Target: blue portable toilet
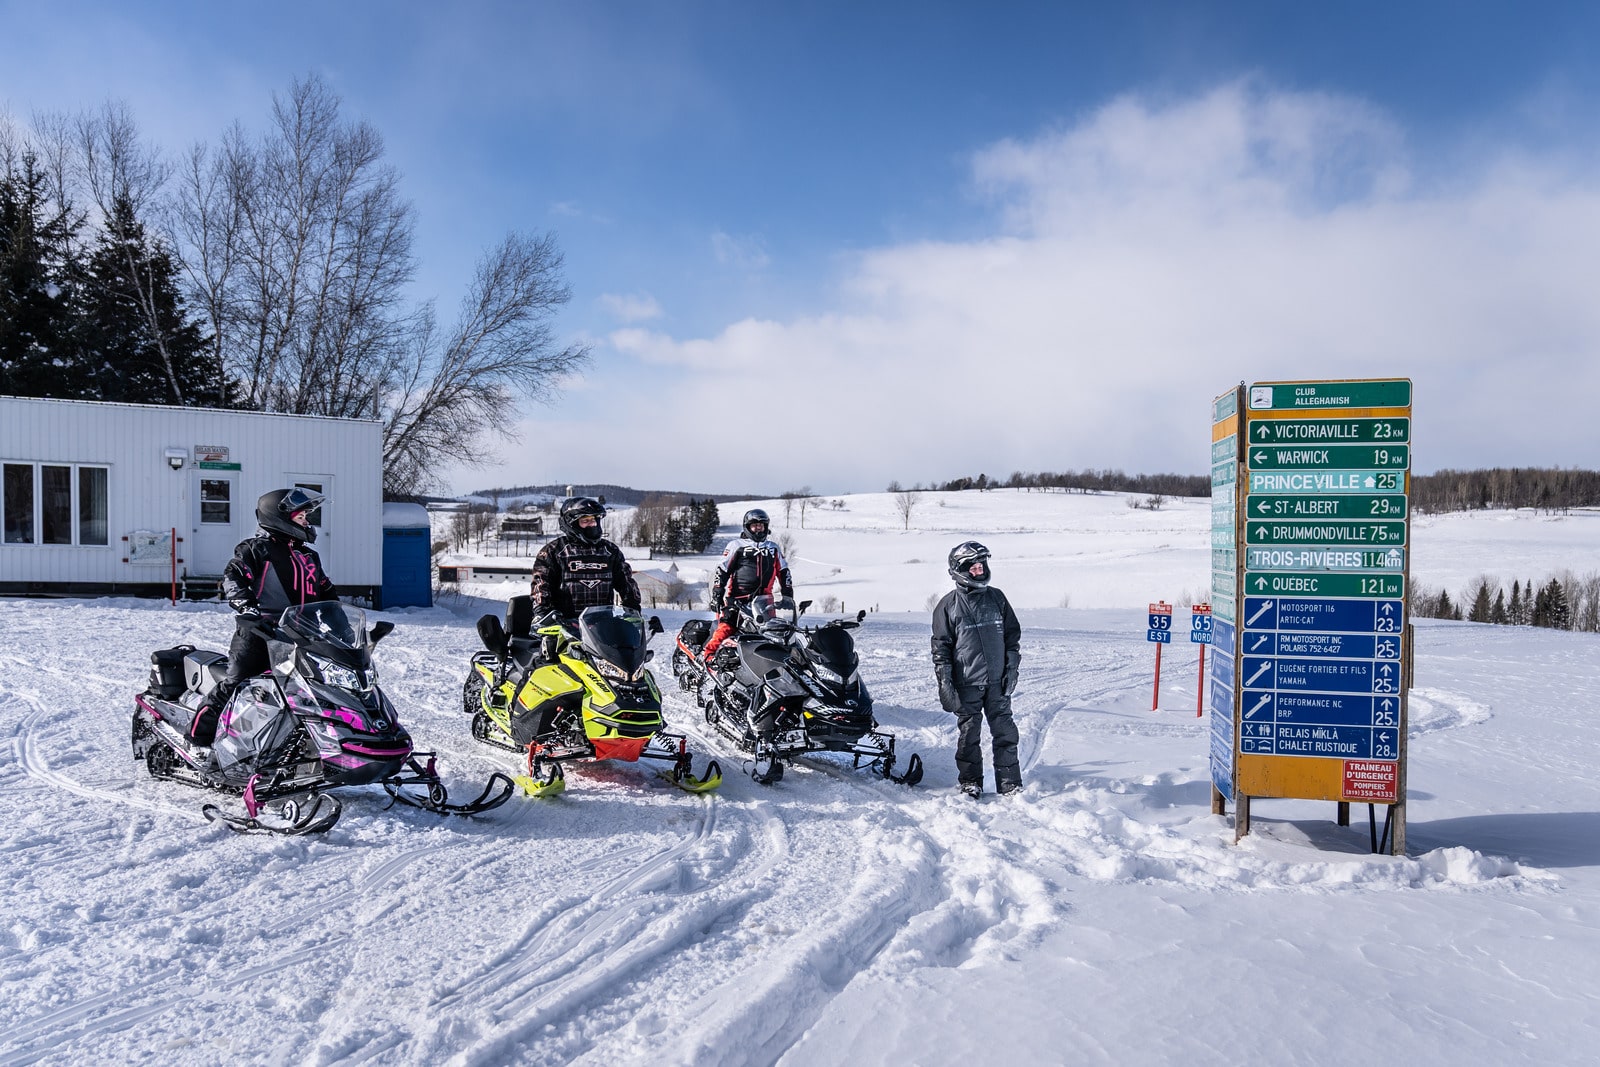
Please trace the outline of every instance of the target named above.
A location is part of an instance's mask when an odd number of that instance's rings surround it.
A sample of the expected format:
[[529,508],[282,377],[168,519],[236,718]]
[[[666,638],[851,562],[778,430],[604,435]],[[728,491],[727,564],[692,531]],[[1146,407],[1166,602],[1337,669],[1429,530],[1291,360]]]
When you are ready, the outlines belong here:
[[382,585],[374,604],[377,609],[432,605],[431,527],[427,511],[422,505],[413,503],[383,503],[383,552]]

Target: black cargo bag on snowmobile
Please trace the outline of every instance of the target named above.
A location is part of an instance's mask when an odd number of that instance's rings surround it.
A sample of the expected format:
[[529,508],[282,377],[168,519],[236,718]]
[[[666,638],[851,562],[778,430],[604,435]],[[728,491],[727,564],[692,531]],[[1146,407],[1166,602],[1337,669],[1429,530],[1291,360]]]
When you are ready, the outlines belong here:
[[711,636],[713,625],[710,620],[700,619],[693,619],[686,622],[681,629],[680,633],[685,643],[692,648],[698,649],[704,646]]
[[157,650],[151,653],[151,666],[149,678],[149,691],[152,695],[170,701],[177,700],[184,693],[186,686],[185,682],[184,661],[186,655],[195,651],[193,645],[182,645],[167,649]]

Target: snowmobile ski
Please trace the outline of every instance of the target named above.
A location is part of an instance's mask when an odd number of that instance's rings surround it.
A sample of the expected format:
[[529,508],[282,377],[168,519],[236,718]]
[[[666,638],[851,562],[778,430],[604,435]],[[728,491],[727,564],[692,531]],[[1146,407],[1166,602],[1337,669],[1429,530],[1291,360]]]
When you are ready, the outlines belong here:
[[[210,803],[202,807],[202,813],[209,821],[219,822],[240,833],[260,832],[284,836],[298,836],[328,832],[337,822],[342,812],[342,807],[337,799],[327,794],[313,793],[299,797],[277,798],[257,808],[253,814],[237,815],[225,811]],[[260,816],[274,807],[282,821],[265,821]]]
[[[448,799],[448,792],[435,770],[433,755],[429,754],[427,765],[418,764],[415,758],[409,760],[404,771],[384,779],[380,783],[391,798],[395,801],[435,813],[470,816],[492,810],[507,802],[516,790],[516,783],[512,778],[500,772],[493,772],[478,797],[473,801],[462,804],[451,804]],[[424,786],[427,792],[421,797],[409,791],[407,786]]]
[[717,789],[722,783],[722,772],[719,764],[714,760],[709,760],[703,776],[695,776],[689,769],[687,762],[678,765],[669,771],[660,771],[661,776],[678,788],[691,793],[705,793]]
[[527,796],[537,798],[557,796],[565,790],[564,770],[559,762],[535,756],[530,752],[528,763],[528,774],[517,776],[514,780],[515,784],[521,787]]

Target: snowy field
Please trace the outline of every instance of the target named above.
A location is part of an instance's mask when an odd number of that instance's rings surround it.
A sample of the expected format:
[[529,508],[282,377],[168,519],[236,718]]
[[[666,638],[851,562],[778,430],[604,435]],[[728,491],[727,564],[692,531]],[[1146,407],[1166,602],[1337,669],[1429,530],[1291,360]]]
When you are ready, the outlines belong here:
[[[129,715],[152,649],[184,642],[222,648],[232,628],[224,608],[121,600],[0,602],[0,1063],[543,1064],[1070,1064],[1592,1063],[1600,1019],[1600,641],[1593,635],[1420,621],[1411,709],[1409,856],[1371,856],[1364,807],[1341,829],[1330,803],[1258,801],[1251,835],[1235,846],[1231,820],[1210,814],[1205,727],[1195,716],[1195,652],[1180,643],[1167,651],[1161,709],[1152,711],[1143,603],[1199,593],[1206,566],[1205,505],[1179,500],[1155,512],[1129,509],[1122,498],[1010,493],[927,495],[906,532],[881,493],[794,519],[796,581],[802,597],[841,596],[849,609],[881,604],[859,635],[882,723],[928,762],[925,783],[908,791],[819,756],[766,789],[738,774],[739,760],[668,682],[668,719],[730,772],[717,794],[690,797],[633,765],[575,769],[561,798],[513,802],[474,820],[389,809],[378,788],[347,790],[339,826],[315,840],[238,836],[201,820],[198,791],[151,781],[129,755]],[[970,535],[995,549],[996,581],[1023,610],[1023,673],[1017,703],[1026,791],[974,803],[954,793],[953,720],[935,709],[923,600],[944,589],[943,552]],[[436,609],[378,613],[398,625],[377,655],[384,685],[461,800],[510,762],[470,741],[458,699],[477,615],[499,603],[464,597]],[[1559,569],[1594,570],[1596,516],[1485,515],[1417,520],[1415,575],[1453,590],[1483,574],[1540,579]],[[670,635],[686,615],[659,611]]]

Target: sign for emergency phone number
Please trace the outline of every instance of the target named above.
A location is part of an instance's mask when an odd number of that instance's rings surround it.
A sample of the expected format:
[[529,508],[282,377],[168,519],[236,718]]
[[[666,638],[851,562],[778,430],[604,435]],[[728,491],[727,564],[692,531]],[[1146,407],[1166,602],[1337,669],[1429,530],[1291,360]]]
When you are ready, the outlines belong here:
[[1236,788],[1241,795],[1397,803],[1403,763],[1404,686],[1401,678],[1408,565],[1411,382],[1400,379],[1362,382],[1289,382],[1251,385],[1245,392],[1243,462],[1233,492],[1243,516],[1231,543],[1241,595],[1235,662],[1219,663],[1236,703]]

